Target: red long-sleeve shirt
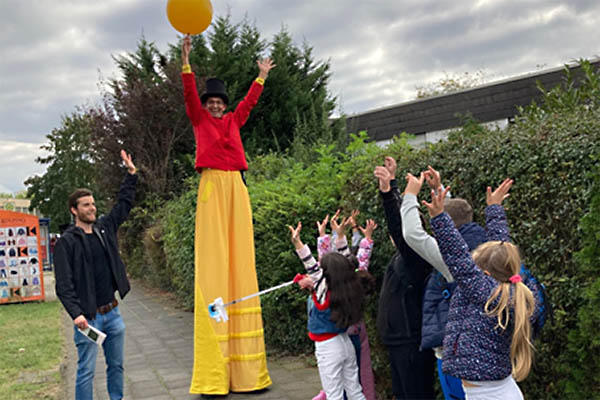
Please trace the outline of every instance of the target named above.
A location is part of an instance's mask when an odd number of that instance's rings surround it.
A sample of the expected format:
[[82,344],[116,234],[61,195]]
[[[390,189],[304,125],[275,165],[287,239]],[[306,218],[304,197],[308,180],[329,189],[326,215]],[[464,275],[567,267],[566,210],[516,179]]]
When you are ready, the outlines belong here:
[[229,112],[221,118],[214,118],[207,110],[203,108],[197,91],[194,73],[182,73],[182,77],[184,89],[184,96],[187,114],[193,126],[196,143],[196,159],[195,168],[199,173],[203,167],[230,171],[239,170],[247,170],[248,168],[239,130],[245,123],[251,111],[255,107],[263,89],[262,85],[254,81],[244,99],[239,103],[234,112]]

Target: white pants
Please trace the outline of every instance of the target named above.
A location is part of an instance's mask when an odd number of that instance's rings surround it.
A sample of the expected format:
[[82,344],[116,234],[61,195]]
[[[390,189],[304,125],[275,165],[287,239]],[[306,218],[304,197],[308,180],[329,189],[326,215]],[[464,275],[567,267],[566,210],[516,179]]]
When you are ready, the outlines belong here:
[[465,391],[466,400],[524,400],[523,396],[516,382],[510,374],[508,377],[502,380],[494,381],[467,381],[470,383],[478,387],[465,387],[463,384],[464,393]]
[[358,371],[355,350],[350,339],[346,333],[341,333],[330,339],[319,342],[315,342],[315,353],[322,387],[327,396],[327,400],[342,400],[344,390],[346,393],[348,400],[364,400],[365,396],[363,395],[361,386],[359,382]]

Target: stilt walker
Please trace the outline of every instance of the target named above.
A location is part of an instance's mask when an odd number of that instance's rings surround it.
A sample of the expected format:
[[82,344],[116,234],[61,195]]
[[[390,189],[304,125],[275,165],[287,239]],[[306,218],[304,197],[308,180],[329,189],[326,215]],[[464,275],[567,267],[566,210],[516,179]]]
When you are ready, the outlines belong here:
[[260,390],[272,384],[267,369],[260,301],[258,296],[242,303],[232,305],[228,311],[229,320],[220,323],[209,317],[208,304],[214,299],[221,296],[226,302],[258,291],[255,263],[252,218],[248,192],[240,173],[248,169],[239,130],[246,121],[252,108],[256,105],[269,71],[274,65],[269,58],[258,62],[259,74],[257,79],[253,82],[247,95],[231,113],[224,113],[229,101],[223,81],[209,78],[206,83],[206,92],[199,99],[194,75],[189,65],[190,37],[185,36],[182,48],[183,70],[182,75],[186,110],[193,126],[196,143],[196,170],[201,174],[197,202],[195,238],[195,297],[194,366],[190,393],[220,395],[235,392],[246,392]]

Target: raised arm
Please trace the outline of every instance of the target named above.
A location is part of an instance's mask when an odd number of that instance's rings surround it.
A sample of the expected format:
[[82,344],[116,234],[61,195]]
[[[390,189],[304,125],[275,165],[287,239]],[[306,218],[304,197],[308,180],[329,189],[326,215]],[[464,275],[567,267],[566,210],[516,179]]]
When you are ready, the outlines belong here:
[[490,186],[487,188],[486,195],[486,201],[488,205],[485,210],[488,241],[510,241],[508,225],[505,212],[502,206],[502,201],[509,197],[509,191],[514,181],[512,179],[506,178],[496,190],[492,191]]
[[136,171],[137,170],[132,160],[131,155],[127,154],[123,149],[120,153],[122,160],[128,171],[128,172],[124,180],[119,189],[118,198],[116,203],[106,217],[102,218],[112,230],[116,231],[121,224],[126,220],[134,204],[137,179]]
[[297,227],[288,226],[291,236],[291,240],[294,245],[297,254],[303,263],[308,275],[309,275],[315,284],[314,285],[317,297],[320,301],[324,298],[324,294],[327,290],[327,286],[326,281],[323,277],[323,271],[318,262],[314,258],[308,246],[302,243],[300,236],[300,232],[302,228],[301,222],[298,222]]
[[328,252],[332,251],[332,243],[331,236],[326,233],[326,227],[329,220],[329,214],[321,222],[317,221],[316,223],[318,228],[319,236],[317,240],[318,259],[320,260],[324,254],[328,253]]
[[388,168],[384,166],[377,166],[374,171],[374,175],[378,180],[380,194],[383,202],[384,212],[389,233],[398,251],[402,252],[405,245],[401,227],[401,219],[399,207],[399,202],[400,196],[396,181]]
[[257,61],[259,72],[258,76],[252,84],[248,93],[243,100],[239,103],[234,112],[234,118],[239,128],[240,127],[245,124],[251,111],[256,105],[257,103],[270,70],[276,66],[270,58],[267,58]]
[[350,248],[349,250],[346,234],[347,229],[350,227],[351,223],[350,217],[343,218],[341,222],[338,224],[339,210],[336,214],[331,220],[331,226],[332,230],[335,234],[335,245],[336,251],[340,253],[345,256],[350,255]]
[[184,92],[184,99],[186,107],[186,112],[193,126],[194,125],[198,125],[202,117],[202,105],[197,90],[195,76],[192,72],[189,62],[189,56],[191,49],[191,39],[189,35],[186,35],[183,40],[182,45],[182,77]]
[[351,242],[351,247],[353,248],[357,246],[359,246],[360,242],[363,237],[360,232],[359,226],[357,223],[357,217],[360,213],[360,211],[358,210],[353,210],[350,217],[350,223],[352,231]]
[[360,225],[359,228],[365,237],[360,241],[359,248],[357,254],[357,258],[359,262],[359,270],[366,270],[368,271],[371,254],[372,254],[373,244],[372,236],[373,232],[377,227],[377,225],[374,220],[370,219],[366,221],[366,225],[363,229]]
[[447,213],[444,212],[444,198],[449,188],[436,192],[432,189],[431,193],[432,203],[422,202],[428,208],[431,219],[432,228],[439,239],[439,248],[444,260],[456,282],[460,286],[463,293],[470,301],[480,304],[485,304],[491,291],[497,284],[493,278],[484,274],[482,270],[476,266],[471,256],[468,246],[456,228],[452,220]]
[[443,275],[448,282],[452,282],[453,278],[448,269],[440,252],[437,241],[424,230],[418,210],[417,194],[419,193],[425,178],[425,174],[423,172],[418,179],[409,173],[407,176],[407,184],[401,207],[402,229],[403,237],[406,242],[416,253],[430,264]]

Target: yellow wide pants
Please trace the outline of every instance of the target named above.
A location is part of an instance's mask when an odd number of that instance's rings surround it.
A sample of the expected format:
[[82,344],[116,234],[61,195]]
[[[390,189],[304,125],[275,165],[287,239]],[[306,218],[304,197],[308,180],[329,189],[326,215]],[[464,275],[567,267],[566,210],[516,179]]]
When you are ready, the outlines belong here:
[[205,169],[202,173],[198,194],[195,235],[195,261],[194,366],[190,394],[226,394],[230,391],[245,392],[263,389],[271,384],[267,368],[261,310],[259,296],[225,308],[230,319],[225,322],[217,322],[209,316],[208,305],[220,296],[226,302],[257,292],[258,288],[255,266],[255,259],[251,210],[247,189],[242,180],[240,172]]

